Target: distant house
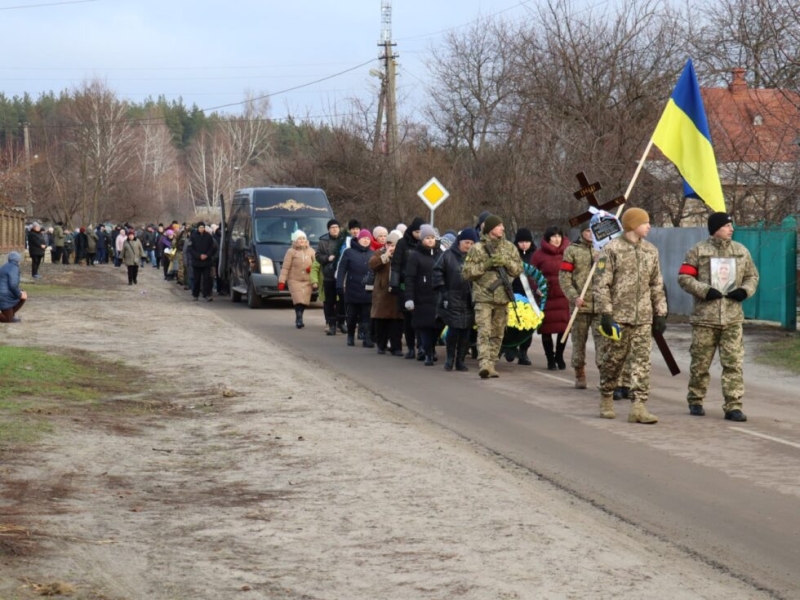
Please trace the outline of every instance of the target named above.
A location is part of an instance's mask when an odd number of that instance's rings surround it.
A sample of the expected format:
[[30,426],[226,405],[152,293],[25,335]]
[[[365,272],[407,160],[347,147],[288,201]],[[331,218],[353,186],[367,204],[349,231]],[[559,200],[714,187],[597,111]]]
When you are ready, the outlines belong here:
[[[700,88],[704,103],[728,212],[733,214],[737,222],[747,224],[762,221],[775,223],[787,216],[800,212],[800,94],[785,89],[756,89],[748,87],[745,77],[745,69],[735,67],[732,71],[732,82],[725,88]],[[679,220],[682,226],[704,225],[708,209],[700,202],[675,195],[664,200],[674,221]],[[647,172],[661,182],[673,181],[679,190],[680,180],[677,171],[660,153],[653,152]]]

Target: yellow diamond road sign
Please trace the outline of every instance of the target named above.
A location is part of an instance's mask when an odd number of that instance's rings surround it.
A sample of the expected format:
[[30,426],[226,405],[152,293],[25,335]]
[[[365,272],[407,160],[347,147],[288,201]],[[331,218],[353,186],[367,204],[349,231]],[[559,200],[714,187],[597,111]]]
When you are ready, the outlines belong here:
[[446,188],[433,176],[417,193],[417,194],[423,202],[427,204],[431,210],[434,210],[448,198],[450,194]]

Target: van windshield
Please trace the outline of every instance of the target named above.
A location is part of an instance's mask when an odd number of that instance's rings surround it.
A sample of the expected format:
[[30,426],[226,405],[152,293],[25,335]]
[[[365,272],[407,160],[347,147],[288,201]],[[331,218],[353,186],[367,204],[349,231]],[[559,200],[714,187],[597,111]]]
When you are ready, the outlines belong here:
[[303,231],[312,245],[317,246],[320,236],[327,233],[327,223],[330,217],[324,217],[259,217],[255,219],[255,242],[262,244],[274,244],[291,245],[291,234],[298,229]]

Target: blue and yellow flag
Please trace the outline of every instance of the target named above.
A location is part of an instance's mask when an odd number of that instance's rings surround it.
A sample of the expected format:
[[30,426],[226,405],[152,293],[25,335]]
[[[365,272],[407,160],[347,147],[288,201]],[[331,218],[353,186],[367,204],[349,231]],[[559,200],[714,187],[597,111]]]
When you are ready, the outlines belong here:
[[726,208],[707,120],[695,72],[691,60],[689,60],[670,98],[652,137],[653,142],[669,160],[675,164],[684,179],[685,196],[697,196],[716,212],[725,212]]

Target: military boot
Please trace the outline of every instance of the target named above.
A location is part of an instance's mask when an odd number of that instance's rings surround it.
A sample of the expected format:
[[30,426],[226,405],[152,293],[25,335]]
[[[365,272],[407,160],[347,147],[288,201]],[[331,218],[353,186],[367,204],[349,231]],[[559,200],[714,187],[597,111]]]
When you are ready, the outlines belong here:
[[655,415],[650,414],[647,410],[645,403],[639,401],[635,401],[631,404],[631,408],[628,417],[628,423],[634,423],[653,424],[657,423],[658,419]]
[[601,396],[600,405],[600,417],[607,419],[614,419],[615,415],[613,401],[613,396]]
[[328,322],[328,330],[326,331],[326,335],[331,336],[337,335],[336,334],[336,320],[332,320]]
[[499,374],[495,369],[494,365],[489,363],[488,367],[488,371],[489,371],[488,377],[493,378],[499,378]]
[[580,367],[575,369],[575,389],[586,389],[587,387],[586,375],[585,371],[585,367]]

